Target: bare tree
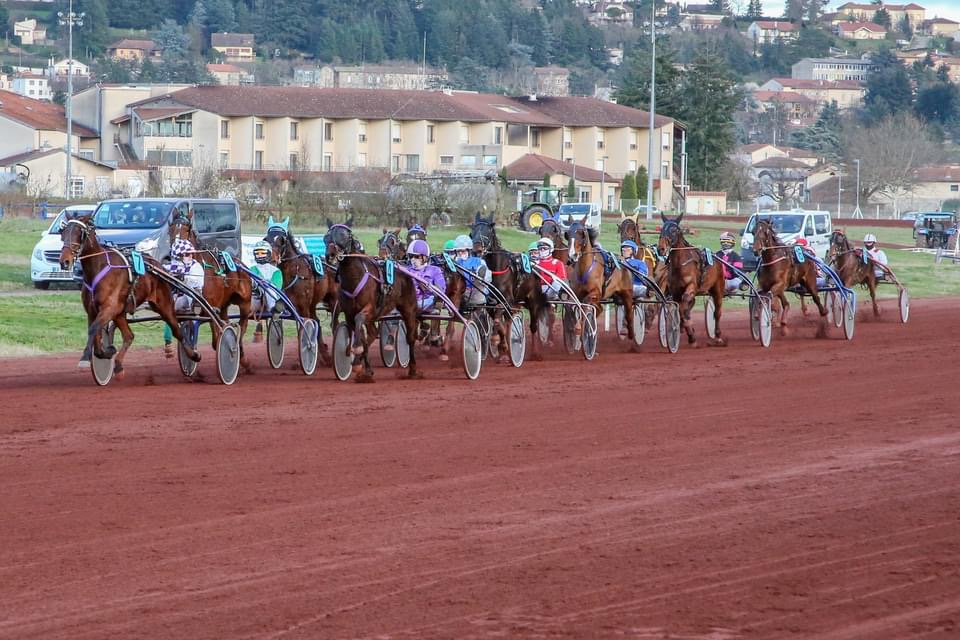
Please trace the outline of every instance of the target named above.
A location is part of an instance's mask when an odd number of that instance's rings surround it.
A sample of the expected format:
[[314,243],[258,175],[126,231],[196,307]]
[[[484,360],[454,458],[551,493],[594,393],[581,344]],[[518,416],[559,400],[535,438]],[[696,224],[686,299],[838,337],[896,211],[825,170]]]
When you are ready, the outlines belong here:
[[742,202],[752,200],[757,194],[757,184],[752,175],[749,162],[738,158],[730,158],[721,168],[720,180],[727,192],[729,199]]

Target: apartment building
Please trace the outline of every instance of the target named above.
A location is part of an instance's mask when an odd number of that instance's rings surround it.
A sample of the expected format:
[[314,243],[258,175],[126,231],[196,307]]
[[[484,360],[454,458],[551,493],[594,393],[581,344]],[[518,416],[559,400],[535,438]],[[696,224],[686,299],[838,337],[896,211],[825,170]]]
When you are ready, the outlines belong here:
[[836,102],[841,110],[862,106],[866,91],[865,86],[858,81],[846,80],[833,81],[823,80],[804,80],[792,78],[772,78],[759,87],[762,91],[788,91],[800,94],[816,102],[819,108],[831,102]]
[[804,58],[792,66],[791,75],[793,79],[840,81],[845,80],[866,81],[869,74],[876,66],[871,60],[858,58]]
[[48,77],[42,74],[26,73],[22,73],[15,76],[11,84],[14,92],[23,96],[39,100],[44,100],[48,101],[52,99],[52,93]]
[[910,3],[905,5],[895,4],[887,4],[881,0],[878,4],[868,3],[857,3],[849,2],[837,7],[837,13],[861,22],[872,21],[877,10],[881,8],[885,9],[890,17],[891,23],[894,27],[898,26],[906,16],[914,30],[920,27],[925,19],[925,8],[915,3]]
[[344,66],[325,65],[317,67],[301,67],[294,69],[294,84],[301,86],[308,86],[324,88],[350,88],[406,90],[424,90],[440,87],[447,84],[449,78],[447,72],[425,67],[401,65],[397,66],[378,65]]
[[[217,166],[227,172],[271,174],[282,178],[298,171],[345,171],[365,167],[388,168],[391,173],[423,174],[452,171],[495,172],[530,153],[593,168],[618,179],[647,163],[648,113],[591,98],[569,97],[539,97],[519,98],[467,92],[402,91],[289,87],[199,86],[128,103],[124,114],[111,120],[120,130],[122,141],[136,157],[172,176],[200,167]],[[668,208],[673,197],[674,174],[673,157],[674,137],[685,133],[671,118],[658,117],[655,123],[656,157],[655,186],[658,205]]]
[[777,42],[778,40],[785,41],[797,40],[799,34],[799,30],[796,24],[786,21],[754,21],[749,26],[746,33],[751,40],[758,44],[765,44]]

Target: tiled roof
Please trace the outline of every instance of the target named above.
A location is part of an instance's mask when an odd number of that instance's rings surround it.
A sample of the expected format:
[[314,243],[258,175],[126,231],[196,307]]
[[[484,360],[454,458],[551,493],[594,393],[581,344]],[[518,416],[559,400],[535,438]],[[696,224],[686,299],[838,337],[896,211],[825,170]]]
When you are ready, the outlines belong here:
[[938,166],[931,166],[921,167],[916,170],[917,179],[923,182],[960,182],[960,165],[940,165]]
[[[28,162],[32,160],[55,154],[67,154],[63,148],[56,147],[48,149],[38,149],[10,156],[0,159],[0,166],[10,166],[15,164]],[[97,165],[112,168],[109,165],[82,157],[76,154],[71,154],[74,159],[90,162]]]
[[819,89],[864,90],[863,86],[860,82],[853,80],[840,80],[834,81],[805,79],[783,78],[772,78],[772,80],[787,88],[796,89]]
[[[848,2],[838,7],[838,10],[850,9],[851,10],[874,12],[882,7],[874,4],[864,4]],[[886,4],[886,3],[882,6],[889,11],[920,10],[924,10],[924,7],[914,3],[904,5]]]
[[213,73],[217,72],[222,73],[245,73],[245,70],[232,64],[222,64],[210,63],[206,65],[207,70]]
[[768,30],[790,31],[794,31],[797,29],[797,25],[793,23],[785,21],[757,21],[756,23],[761,29]]
[[838,25],[838,30],[845,32],[854,32],[858,30],[863,29],[876,33],[886,33],[886,28],[875,23],[869,22],[846,22]]
[[620,181],[601,171],[536,154],[526,154],[505,167],[506,174],[508,180],[542,180],[545,174],[558,174],[573,177],[574,172],[578,180],[585,182],[601,182],[601,176],[605,182],[619,183]]
[[753,164],[754,168],[762,169],[766,168],[775,169],[809,169],[808,165],[797,160],[787,157],[772,157],[757,162]]
[[[558,122],[570,126],[632,127],[637,128],[647,128],[649,124],[649,112],[593,98],[583,97],[538,97],[535,103],[523,98],[515,98],[513,102],[528,106],[551,117]],[[660,127],[672,122],[671,118],[664,116],[656,116],[655,127]]]
[[253,47],[255,44],[255,39],[253,34],[234,33],[215,33],[211,35],[211,46],[238,46]]
[[777,148],[773,145],[768,143],[755,143],[741,146],[739,151],[742,153],[751,153],[760,149],[767,147]]
[[773,102],[786,103],[809,104],[815,104],[815,101],[801,94],[791,91],[772,91],[758,90],[753,93],[754,98],[760,102]]
[[155,50],[157,48],[154,41],[148,39],[144,40],[134,39],[123,39],[107,47],[109,50],[120,49],[129,49],[140,50],[148,52]]
[[195,111],[192,109],[180,107],[162,108],[153,108],[140,107],[135,109],[135,111],[142,121],[149,121],[162,119],[188,112]]
[[[19,122],[34,129],[47,130],[66,131],[67,126],[64,108],[55,104],[29,98],[12,92],[0,90],[0,116]],[[73,134],[83,138],[94,138],[99,137],[95,131],[73,121]]]

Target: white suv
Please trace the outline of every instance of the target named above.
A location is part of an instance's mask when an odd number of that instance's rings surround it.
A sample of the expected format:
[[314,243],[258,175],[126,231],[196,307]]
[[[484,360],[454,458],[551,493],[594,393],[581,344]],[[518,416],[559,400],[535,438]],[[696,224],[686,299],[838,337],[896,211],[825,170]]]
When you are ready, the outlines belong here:
[[587,227],[599,230],[601,222],[601,209],[599,204],[593,203],[584,203],[570,202],[561,204],[556,211],[555,216],[561,228],[566,230],[575,222],[579,222],[586,214],[587,218],[586,225]]
[[60,235],[60,228],[67,214],[71,216],[87,214],[92,214],[97,205],[73,205],[61,210],[59,214],[55,216],[51,224],[43,233],[39,241],[35,246],[31,255],[31,278],[35,287],[39,289],[48,289],[52,282],[68,283],[73,282],[73,272],[60,270],[59,259],[62,248],[62,243]]
[[752,250],[754,238],[753,233],[756,227],[758,217],[771,220],[778,237],[787,245],[792,245],[802,238],[820,260],[826,260],[832,229],[832,223],[829,211],[819,211],[795,209],[788,211],[779,211],[761,212],[750,217],[742,234],[741,244],[744,267],[749,270],[755,269],[758,260]]

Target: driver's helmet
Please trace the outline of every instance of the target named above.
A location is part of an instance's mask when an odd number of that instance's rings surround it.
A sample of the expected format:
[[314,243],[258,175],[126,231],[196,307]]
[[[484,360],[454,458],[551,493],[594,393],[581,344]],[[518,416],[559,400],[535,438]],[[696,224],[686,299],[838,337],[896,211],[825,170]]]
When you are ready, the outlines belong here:
[[866,248],[869,250],[873,249],[877,241],[877,239],[875,235],[871,233],[867,233],[864,237],[863,241]]
[[256,263],[261,264],[266,264],[271,262],[272,249],[269,243],[263,240],[261,240],[254,245],[252,252]]
[[425,237],[427,237],[427,233],[425,229],[421,226],[419,224],[415,224],[415,225],[409,228],[407,234],[408,239],[412,237],[417,234],[421,234]]
[[545,259],[551,257],[554,250],[554,243],[550,238],[542,237],[537,242],[538,249],[540,257]]
[[430,255],[430,251],[429,246],[425,240],[417,239],[412,242],[408,247],[406,252],[408,256],[412,257],[419,256],[426,258]]
[[537,257],[539,254],[539,241],[533,241],[528,247],[528,253],[533,257]]
[[456,249],[456,245],[455,241],[451,239],[452,240],[447,240],[444,244],[442,249],[444,253],[454,253]]
[[632,256],[636,255],[639,249],[637,243],[632,240],[627,239],[627,240],[622,241],[621,246],[621,253],[624,248],[628,248],[632,250]]
[[720,236],[720,242],[721,248],[725,250],[732,249],[735,244],[735,237],[732,233],[728,232],[723,232]]
[[172,258],[178,260],[192,259],[192,254],[194,250],[192,243],[188,240],[180,238],[182,239],[176,239],[172,244],[170,253]]
[[458,236],[454,241],[454,248],[459,251],[460,250],[464,250],[468,251],[472,250],[473,246],[473,242],[468,235],[463,234]]

